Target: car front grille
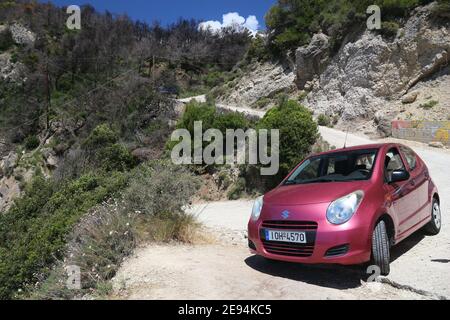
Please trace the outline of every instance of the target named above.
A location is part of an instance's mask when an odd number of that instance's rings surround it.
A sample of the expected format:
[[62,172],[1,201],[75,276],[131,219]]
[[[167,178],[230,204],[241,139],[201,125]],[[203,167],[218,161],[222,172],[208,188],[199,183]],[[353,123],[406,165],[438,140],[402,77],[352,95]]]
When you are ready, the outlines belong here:
[[269,221],[264,221],[262,225],[263,228],[279,229],[300,230],[300,231],[307,230],[317,230],[318,226],[319,225],[315,222],[307,221],[300,221],[280,220],[267,220]]
[[[315,222],[307,221],[273,220],[263,222],[260,234],[261,240],[265,250],[269,253],[286,256],[301,257],[309,257],[313,254],[317,229],[319,225]],[[273,241],[267,241],[265,238],[265,234],[264,229],[284,230],[299,231],[304,231],[306,235],[307,243],[303,244],[283,242]]]

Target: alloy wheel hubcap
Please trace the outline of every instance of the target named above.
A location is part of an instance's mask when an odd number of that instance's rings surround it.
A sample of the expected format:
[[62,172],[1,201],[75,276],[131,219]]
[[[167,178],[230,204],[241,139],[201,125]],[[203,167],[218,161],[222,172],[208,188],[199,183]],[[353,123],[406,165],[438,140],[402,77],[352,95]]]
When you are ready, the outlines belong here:
[[439,206],[437,203],[435,203],[433,209],[433,217],[436,227],[439,228],[441,227],[441,214]]

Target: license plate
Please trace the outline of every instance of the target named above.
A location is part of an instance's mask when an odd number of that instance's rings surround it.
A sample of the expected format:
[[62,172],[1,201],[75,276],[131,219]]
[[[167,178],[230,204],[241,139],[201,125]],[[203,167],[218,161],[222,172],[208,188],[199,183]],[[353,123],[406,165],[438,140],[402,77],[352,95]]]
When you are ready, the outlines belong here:
[[304,232],[292,231],[287,231],[275,230],[265,229],[265,239],[268,241],[284,242],[295,243],[305,244],[307,243],[306,238],[306,233]]

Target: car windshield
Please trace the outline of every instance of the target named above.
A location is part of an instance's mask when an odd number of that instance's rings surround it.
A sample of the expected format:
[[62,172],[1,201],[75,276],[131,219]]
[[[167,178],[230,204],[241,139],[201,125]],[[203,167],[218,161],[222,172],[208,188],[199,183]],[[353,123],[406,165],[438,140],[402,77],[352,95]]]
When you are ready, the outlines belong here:
[[338,152],[312,157],[304,161],[289,177],[285,182],[284,185],[299,184],[337,182],[343,182],[359,180],[367,180],[371,177],[378,149],[364,149],[357,150]]

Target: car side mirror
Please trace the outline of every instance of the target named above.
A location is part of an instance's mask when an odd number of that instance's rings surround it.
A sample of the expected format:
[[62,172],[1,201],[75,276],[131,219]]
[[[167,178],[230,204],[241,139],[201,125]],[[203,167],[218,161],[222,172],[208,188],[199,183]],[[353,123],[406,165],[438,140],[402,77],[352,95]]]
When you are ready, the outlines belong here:
[[397,182],[404,181],[408,180],[410,177],[410,175],[408,171],[404,170],[395,170],[391,173],[389,181],[389,183],[393,183]]

